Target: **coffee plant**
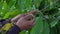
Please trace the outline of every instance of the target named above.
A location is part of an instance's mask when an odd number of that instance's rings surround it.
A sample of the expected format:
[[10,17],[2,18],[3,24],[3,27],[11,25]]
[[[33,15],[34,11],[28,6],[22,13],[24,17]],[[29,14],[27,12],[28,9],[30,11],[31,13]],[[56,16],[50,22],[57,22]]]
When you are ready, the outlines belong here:
[[[35,23],[36,23],[32,29],[21,31],[20,34],[60,34],[60,0],[0,0],[0,20],[3,19],[8,19],[13,18],[19,14],[23,14],[31,11],[32,10],[39,10],[39,12],[36,16],[35,19],[36,19]],[[6,27],[5,29],[7,29]],[[8,25],[7,24],[7,26],[8,26]]]

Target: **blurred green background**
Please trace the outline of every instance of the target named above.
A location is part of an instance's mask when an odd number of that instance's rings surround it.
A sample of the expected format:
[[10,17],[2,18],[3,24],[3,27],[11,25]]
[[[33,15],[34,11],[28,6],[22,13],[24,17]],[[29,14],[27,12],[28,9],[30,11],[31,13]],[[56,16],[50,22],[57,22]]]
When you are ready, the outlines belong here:
[[0,0],[0,19],[4,18],[5,19],[14,18],[16,15],[29,12],[29,11],[38,9],[40,12],[37,16],[36,19],[36,23],[34,27],[32,29],[25,31],[20,32],[20,34],[60,34],[60,0]]

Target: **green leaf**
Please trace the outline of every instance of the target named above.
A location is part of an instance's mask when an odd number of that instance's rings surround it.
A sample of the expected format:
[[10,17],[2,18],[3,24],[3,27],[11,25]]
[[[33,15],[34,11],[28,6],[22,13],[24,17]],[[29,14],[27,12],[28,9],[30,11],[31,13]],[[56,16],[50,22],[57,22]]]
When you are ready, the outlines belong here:
[[16,9],[17,7],[20,11],[21,12],[23,13],[26,9],[27,10],[31,9],[32,4],[32,0],[18,0],[17,4],[16,5]]
[[41,4],[41,2],[44,0],[33,0],[33,5],[35,8],[35,9],[39,7]]
[[15,7],[15,5],[17,1],[18,0],[10,0],[8,4],[10,8],[11,7],[14,5]]
[[36,19],[36,23],[34,27],[32,29],[30,34],[42,34],[43,28],[43,17],[41,13],[40,13],[39,17]]
[[40,13],[38,18],[36,19],[36,23],[34,27],[32,29],[30,34],[49,34],[50,32],[49,26],[47,21],[45,21],[47,20],[43,21],[43,17],[41,13]]
[[17,10],[13,10],[15,11],[10,11],[5,14],[4,19],[16,17],[15,16],[21,13]]
[[23,31],[21,31],[20,34],[28,34],[30,32],[25,30]]
[[42,34],[50,34],[49,24],[48,23],[46,19],[45,21],[42,22],[44,22],[43,25],[43,30]]
[[53,20],[50,24],[52,28],[53,27],[58,23],[58,20],[57,19]]
[[2,8],[6,10],[7,8],[8,10],[8,6],[6,2],[6,1],[3,1],[2,6]]

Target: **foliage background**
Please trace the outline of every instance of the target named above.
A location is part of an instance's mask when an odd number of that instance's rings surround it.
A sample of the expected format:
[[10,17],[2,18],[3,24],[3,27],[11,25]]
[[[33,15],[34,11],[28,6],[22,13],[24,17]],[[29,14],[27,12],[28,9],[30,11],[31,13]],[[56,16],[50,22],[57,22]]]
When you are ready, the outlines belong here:
[[20,34],[60,34],[60,0],[0,0],[0,19],[5,18],[3,19],[7,19],[15,17],[16,15],[28,12],[32,10],[34,10],[38,9],[40,12],[36,17],[36,24],[35,25],[32,29],[25,31],[20,32]]

